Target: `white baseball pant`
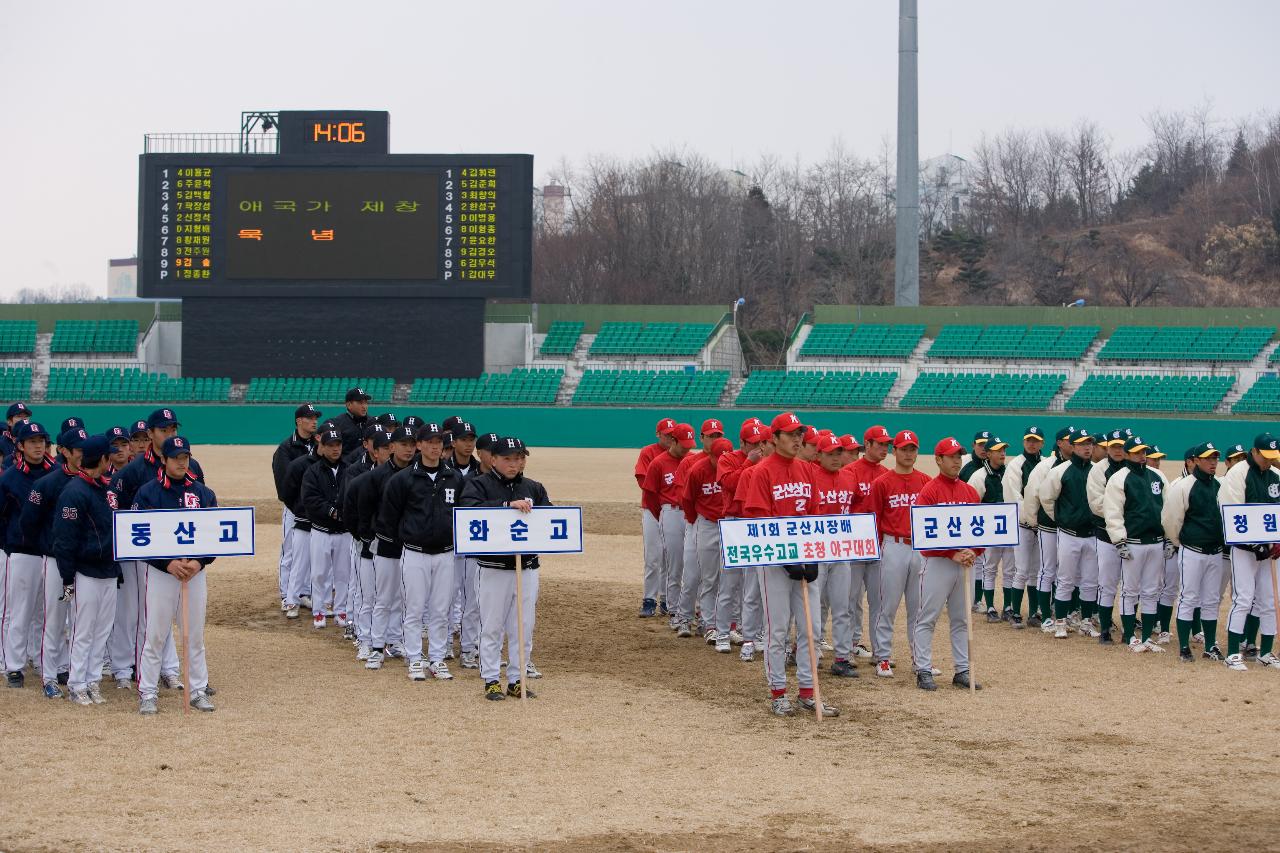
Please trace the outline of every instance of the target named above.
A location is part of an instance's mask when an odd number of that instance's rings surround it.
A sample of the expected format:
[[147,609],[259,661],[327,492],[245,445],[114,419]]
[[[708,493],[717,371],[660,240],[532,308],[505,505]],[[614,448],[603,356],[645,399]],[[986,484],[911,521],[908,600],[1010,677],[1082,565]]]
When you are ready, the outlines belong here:
[[851,563],[850,576],[850,618],[852,634],[852,644],[856,646],[863,642],[863,611],[862,607],[864,595],[867,603],[867,636],[870,640],[874,635],[874,627],[880,607],[879,596],[880,579],[879,570],[879,560],[875,561],[856,561]]
[[1114,606],[1119,589],[1122,572],[1122,561],[1114,544],[1102,539],[1097,539],[1096,547],[1097,551],[1098,575],[1098,605],[1103,608],[1110,608]]
[[[804,614],[804,595],[807,587],[810,612],[816,617],[820,607],[820,595],[816,584],[791,579],[782,566],[767,566],[758,568],[761,580],[767,642],[764,652],[766,681],[771,691],[786,690],[786,653],[789,646],[789,626],[792,618],[802,630]],[[802,636],[796,652],[796,681],[801,689],[813,688],[814,664],[810,657],[807,639]]]
[[875,626],[873,651],[877,662],[891,659],[894,624],[899,605],[905,597],[906,605],[907,631],[908,644],[914,667],[920,658],[915,645],[916,628],[919,610],[920,578],[923,562],[921,555],[913,550],[909,542],[904,542],[886,534],[882,539],[879,593],[880,609]]
[[402,643],[405,613],[402,578],[401,559],[374,555],[374,606],[371,627],[370,645],[374,648],[384,648],[390,644]]
[[743,594],[743,579],[750,576],[754,582],[754,569],[723,569],[719,578],[715,611],[715,623],[717,635],[727,637],[734,624],[740,624]]
[[143,609],[143,590],[147,563],[139,561],[126,560],[118,562],[123,576],[116,597],[116,608],[112,630],[108,640],[107,650],[111,663],[113,677],[119,679],[132,679],[136,674],[141,642],[144,638],[140,625],[140,615]]
[[364,646],[371,645],[373,612],[376,600],[375,568],[373,559],[361,556],[363,545],[357,541],[355,557],[356,561],[356,578],[358,583],[359,601],[356,611],[355,624],[358,644]]
[[57,600],[61,597],[63,586],[55,557],[45,557],[44,597],[45,605],[39,661],[42,680],[46,682],[55,682],[59,673],[69,673],[70,652],[69,647],[70,618],[71,610],[68,602]]
[[279,589],[281,599],[286,599],[288,594],[288,588],[293,556],[293,540],[295,516],[287,506],[282,508],[282,536],[279,563]]
[[1221,553],[1206,554],[1183,547],[1179,549],[1177,557],[1180,573],[1180,591],[1177,604],[1176,619],[1186,621],[1193,621],[1195,609],[1202,609],[1202,617],[1215,621],[1221,604],[1221,594],[1220,587],[1223,562]]
[[[832,643],[835,659],[847,661],[851,659],[853,644],[853,626],[850,609],[851,597],[850,590],[853,563],[845,560],[826,564],[824,589],[830,602],[830,616],[832,628]],[[819,627],[826,624],[820,621]],[[803,638],[797,638],[803,643]]]
[[656,602],[663,594],[664,584],[664,554],[659,520],[648,509],[642,509],[642,537],[644,564],[643,586],[645,599]]
[[1014,588],[1025,589],[1030,578],[1038,578],[1039,564],[1039,543],[1036,528],[1020,525],[1019,541],[1013,550],[1014,578]]
[[[288,586],[286,592],[286,605],[298,606],[302,595],[311,595],[311,575],[310,538],[312,531],[295,528],[292,537],[292,554]],[[317,601],[313,599],[313,607],[318,611],[322,612],[323,601]]]
[[[500,680],[503,643],[507,645],[506,683],[513,684],[522,679],[519,650],[514,644],[518,642],[517,613],[515,602],[515,571],[480,567],[478,571],[478,588],[480,631],[479,653],[481,678],[486,683]],[[535,570],[521,570],[521,603],[523,626],[524,661],[528,662],[531,656],[536,606],[539,587],[539,572]]]
[[659,516],[660,532],[663,545],[663,596],[669,611],[673,612],[678,605],[682,577],[685,523],[683,512],[678,506],[664,505]]
[[[669,607],[677,613],[684,596],[685,580],[685,574],[691,572],[696,578],[698,571],[695,524],[686,521],[684,527],[681,561],[682,571],[679,596],[673,601],[669,602]],[[697,615],[695,611],[691,611],[689,615],[690,621]],[[696,598],[697,592],[696,584],[692,594]]]
[[72,603],[73,625],[70,651],[69,688],[82,692],[91,683],[99,683],[101,676],[101,665],[114,618],[117,581],[115,577],[100,579],[77,574],[74,580],[74,595]]
[[1229,612],[1228,631],[1241,635],[1244,631],[1245,619],[1250,614],[1256,615],[1260,621],[1259,630],[1262,635],[1270,636],[1277,634],[1276,605],[1271,584],[1269,559],[1260,559],[1253,553],[1239,548],[1228,546],[1232,569],[1232,605]]
[[204,637],[207,596],[206,572],[202,570],[186,582],[188,613],[183,613],[180,605],[182,583],[176,577],[148,565],[146,584],[146,609],[148,616],[139,669],[138,690],[141,698],[157,697],[163,649],[172,640],[175,615],[180,628],[186,620],[188,677],[187,682],[191,695],[204,690],[208,684],[208,676]]
[[[1053,592],[1057,580],[1059,569],[1058,559],[1057,530],[1047,530],[1042,528],[1038,531],[1040,564],[1037,579],[1037,589],[1042,593]],[[1071,591],[1068,590],[1068,599]]]
[[459,593],[462,599],[460,630],[460,651],[474,653],[478,651],[480,636],[480,628],[478,586],[478,575],[479,567],[475,559],[456,555],[455,578],[460,578],[461,587]]
[[448,619],[454,595],[455,554],[451,551],[438,554],[430,554],[405,548],[402,566],[402,580],[405,604],[404,631],[405,654],[410,662],[423,659],[422,629],[424,612],[426,617],[429,661],[433,663],[443,661],[450,637]]
[[[1175,556],[1164,560],[1161,587],[1158,598],[1159,604],[1165,606],[1174,606],[1178,599],[1180,570],[1179,561],[1176,553]],[[1169,630],[1170,626],[1164,625],[1161,630]]]
[[1096,538],[1092,536],[1077,536],[1065,530],[1059,530],[1057,537],[1057,581],[1055,602],[1069,603],[1076,588],[1080,588],[1080,599],[1086,601],[1097,601],[1098,577]]
[[3,662],[5,671],[22,671],[30,658],[37,656],[37,647],[32,644],[33,626],[37,624],[37,601],[43,602],[44,572],[44,557],[16,552],[8,556],[8,568],[5,580],[5,599],[3,613],[0,617],[0,633],[3,643]]
[[1223,562],[1220,584],[1220,594],[1221,598],[1225,598],[1227,594],[1228,585],[1231,580],[1232,568],[1230,551],[1233,549],[1228,545],[1222,556]]
[[359,554],[362,543],[349,533],[346,538],[348,542],[347,564],[347,589],[348,615],[353,627],[357,627],[359,613],[362,605],[361,596],[359,570]]
[[971,595],[971,585],[965,582],[966,574],[964,568],[952,559],[941,557],[928,557],[923,562],[919,583],[920,606],[914,634],[918,657],[914,663],[914,672],[932,672],[932,648],[935,626],[945,605],[949,616],[951,644],[955,673],[969,671],[969,652],[967,636],[967,616]]
[[718,584],[722,566],[721,542],[718,524],[700,516],[689,529],[688,538],[693,544],[692,550],[686,549],[686,556],[691,558],[685,564],[687,570],[683,573],[679,615],[683,621],[690,622],[697,618],[703,632],[716,625]]
[[349,611],[348,593],[349,587],[350,556],[347,544],[349,538],[344,533],[326,533],[314,529],[309,533],[311,583],[314,615],[323,613],[323,605],[332,593],[333,612],[337,615],[346,615]]
[[[146,637],[152,621],[147,605],[147,598],[150,581],[149,566],[146,562],[138,561],[136,565],[141,567],[139,593],[140,605],[136,622],[137,642],[135,649],[136,658],[133,660],[135,681],[141,664],[141,656]],[[154,628],[165,636],[161,660],[161,673],[176,678],[180,673],[180,661],[172,629],[172,616],[167,621],[163,620]],[[118,676],[115,670],[116,665],[113,661],[113,676],[120,677],[127,677],[128,667],[124,669],[126,675]]]
[[1138,608],[1142,614],[1152,615],[1157,613],[1157,608],[1164,570],[1163,545],[1158,543],[1144,544],[1130,542],[1128,546],[1133,559],[1122,561],[1123,581],[1122,604],[1122,614],[1135,616]]

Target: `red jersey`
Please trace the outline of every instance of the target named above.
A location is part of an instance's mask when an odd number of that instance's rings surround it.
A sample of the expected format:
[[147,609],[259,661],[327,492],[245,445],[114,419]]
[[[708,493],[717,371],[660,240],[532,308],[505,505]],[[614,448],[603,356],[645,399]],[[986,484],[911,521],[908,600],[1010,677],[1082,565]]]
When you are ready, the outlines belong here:
[[741,499],[738,495],[740,481],[755,465],[748,460],[745,451],[738,449],[722,454],[717,461],[716,472],[716,480],[722,488],[724,504],[724,515],[728,517],[742,517]]
[[680,488],[676,471],[681,461],[668,452],[664,452],[651,462],[645,476],[643,487],[645,491],[655,496],[654,502],[659,505],[680,505]]
[[818,465],[812,476],[817,506],[815,513],[820,515],[849,514],[857,498],[856,484],[852,476],[843,470],[830,472]]
[[725,497],[722,485],[716,480],[717,462],[708,454],[703,453],[698,456],[695,464],[687,471],[683,480],[686,502],[692,506],[694,514],[716,523],[724,516]]
[[742,501],[744,517],[752,518],[796,516],[814,514],[816,505],[810,464],[796,458],[786,459],[775,452],[756,465],[749,479],[740,484],[739,493]]
[[[915,503],[920,506],[955,504],[978,504],[980,499],[975,489],[967,483],[958,479],[950,479],[939,475],[927,483],[917,496]],[[959,549],[923,551],[924,556],[932,556],[953,558]],[[980,555],[986,549],[980,548],[971,548],[976,555]]]
[[930,478],[918,470],[906,475],[900,475],[895,471],[887,470],[873,482],[870,498],[859,506],[861,510],[875,512],[878,529],[881,534],[909,538],[911,534],[910,509],[923,487],[930,482]]
[[863,457],[841,468],[841,473],[846,473],[853,479],[858,496],[854,502],[852,512],[866,512],[871,510],[868,504],[874,482],[890,470],[881,464],[872,462]]
[[687,522],[692,524],[696,519],[693,501],[689,498],[685,485],[689,471],[706,453],[692,450],[680,459],[676,472],[677,481],[680,485],[680,504]]
[[634,471],[637,483],[642,489],[645,476],[647,472],[649,464],[661,453],[665,452],[663,447],[657,443],[653,443],[641,449],[635,467]]

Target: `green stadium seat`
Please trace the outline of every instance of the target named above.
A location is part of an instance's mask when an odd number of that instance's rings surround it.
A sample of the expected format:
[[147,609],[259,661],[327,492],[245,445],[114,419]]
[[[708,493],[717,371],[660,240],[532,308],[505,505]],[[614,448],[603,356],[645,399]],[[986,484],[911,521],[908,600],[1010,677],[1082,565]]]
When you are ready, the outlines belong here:
[[910,355],[923,335],[925,329],[924,325],[909,325],[893,326],[885,324],[814,324],[801,347],[799,355],[803,358],[839,358],[862,357],[885,358],[904,358]]
[[517,368],[508,373],[486,373],[477,378],[450,379],[436,378],[419,378],[414,381],[408,397],[409,403],[450,403],[471,402],[483,405],[500,404],[551,404],[555,402],[564,372],[563,368]]
[[1044,410],[1066,380],[1066,374],[1016,374],[921,372],[900,403],[900,407],[908,409],[962,409],[1005,410],[1009,409]]
[[581,322],[563,321],[555,321],[551,325],[539,351],[543,356],[570,355],[576,347],[585,325]]
[[1065,405],[1066,411],[1131,411],[1173,413],[1211,413],[1234,385],[1235,376],[1167,376],[1128,374],[1091,374]]
[[729,377],[728,371],[646,370],[623,370],[591,369],[585,371],[572,400],[573,405],[643,405],[647,403],[657,403],[687,406],[714,406],[718,404]]
[[228,377],[213,378],[171,377],[164,373],[142,373],[139,368],[92,368],[51,366],[45,398],[50,401],[91,402],[226,402],[230,397],[231,383]]
[[794,371],[756,370],[751,373],[735,401],[735,406],[799,408],[873,408],[881,406],[897,377],[897,372],[865,371]]
[[1256,381],[1232,407],[1232,412],[1236,414],[1280,414],[1280,376],[1273,374],[1263,374]]

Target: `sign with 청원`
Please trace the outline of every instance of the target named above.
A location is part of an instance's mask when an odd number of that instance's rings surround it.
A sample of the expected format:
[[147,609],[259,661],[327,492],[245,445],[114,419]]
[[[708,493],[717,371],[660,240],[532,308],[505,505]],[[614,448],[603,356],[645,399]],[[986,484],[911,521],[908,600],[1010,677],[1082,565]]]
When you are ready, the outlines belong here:
[[117,510],[113,517],[113,547],[115,560],[136,560],[140,561],[197,557],[254,556],[254,507],[215,507],[210,508],[138,510]]
[[721,537],[723,568],[728,569],[752,566],[782,565],[809,562],[872,561],[880,559],[879,538],[873,513],[747,519],[722,519],[719,523]]
[[1230,545],[1238,545],[1272,543],[1280,543],[1280,504],[1234,504],[1221,506],[1225,544]]
[[948,504],[911,507],[912,547],[915,551],[978,548],[1015,547],[1019,542],[1018,505],[1013,503],[993,503],[989,504]]
[[489,507],[455,507],[453,516],[455,552],[461,555],[481,555],[579,553],[583,551],[582,510],[575,506],[534,507],[530,513],[522,513],[516,509]]

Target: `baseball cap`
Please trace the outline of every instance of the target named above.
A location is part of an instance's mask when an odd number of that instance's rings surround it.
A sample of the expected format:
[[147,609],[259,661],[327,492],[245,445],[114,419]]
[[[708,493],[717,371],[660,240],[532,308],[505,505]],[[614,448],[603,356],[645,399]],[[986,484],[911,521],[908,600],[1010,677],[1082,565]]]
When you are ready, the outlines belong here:
[[[934,456],[948,456],[960,454],[964,453],[964,448],[955,437],[947,437],[936,444],[934,452]],[[895,447],[899,445],[897,439],[895,439]],[[900,432],[899,436],[903,435]]]
[[1055,441],[1069,440],[1073,440],[1076,430],[1073,426],[1068,426],[1058,430],[1055,434]]
[[393,412],[386,412],[378,415],[375,419],[376,423],[386,426],[393,425],[399,422],[396,416]]
[[302,418],[319,418],[323,413],[312,404],[308,403],[299,406],[295,411],[295,419]]
[[318,437],[319,444],[342,443],[342,436],[337,430],[329,429],[321,432]]
[[714,434],[718,433],[723,435],[724,431],[723,423],[716,419],[712,418],[706,420],[702,423],[701,434]]
[[807,426],[805,429],[805,434],[803,438],[803,444],[818,444],[820,436],[817,430],[812,426]]
[[134,422],[130,429],[130,438],[140,435],[146,435],[148,430],[147,422],[144,420],[139,420]]
[[1126,439],[1132,434],[1130,429],[1115,429],[1106,434],[1106,440],[1104,443],[1108,446],[1119,443],[1123,446]]
[[1125,452],[1135,452],[1147,450],[1149,446],[1137,435],[1128,437],[1124,445]]
[[[17,427],[16,432],[16,441],[21,442],[27,439],[35,437],[43,437],[48,439],[49,435],[45,428],[37,422],[30,420],[21,422]],[[75,428],[82,428],[81,424]]]
[[68,449],[80,448],[88,439],[88,434],[82,427],[66,431],[59,436],[57,442],[59,446]]
[[103,457],[109,453],[110,445],[106,437],[99,435],[91,435],[81,444],[82,452],[82,467],[92,467],[98,464]]
[[893,444],[894,448],[900,448],[908,446],[914,446],[919,447],[919,441],[918,436],[912,431],[908,430],[904,430],[897,433],[893,440]]
[[676,427],[672,434],[681,446],[687,449],[694,447],[696,442],[692,426],[685,423],[679,423]]
[[71,429],[82,428],[85,426],[84,421],[80,418],[73,416],[65,419],[60,426],[59,433],[64,432]]
[[860,450],[864,447],[850,434],[845,434],[838,437],[844,450]]
[[835,435],[834,430],[827,428],[823,428],[817,430],[819,436],[830,435]]
[[744,423],[740,431],[740,440],[745,443],[749,443],[753,444],[768,440],[772,438],[772,428],[759,422],[754,423],[748,422]]
[[[127,443],[129,440],[129,436],[127,432],[123,427],[117,426],[113,426],[104,433],[109,442],[113,443],[117,441],[123,441]],[[72,430],[66,430],[65,433],[77,431],[83,428],[75,428]]]
[[1226,455],[1228,459],[1238,456],[1242,456],[1248,453],[1241,443],[1231,445],[1227,450]]
[[781,432],[793,432],[807,429],[806,427],[794,413],[788,412],[784,412],[777,415],[773,420],[770,427],[774,434]]
[[1108,433],[1104,431],[1090,435],[1094,443],[1099,446],[1105,446],[1109,443]]
[[165,440],[162,449],[162,455],[168,458],[184,454],[190,455],[191,451],[189,442],[184,438],[180,436],[173,436]]
[[1220,451],[1214,446],[1212,442],[1204,442],[1191,448],[1188,452],[1188,458],[1208,458],[1220,456]]
[[361,387],[352,387],[346,393],[345,398],[345,402],[360,401],[368,401],[372,399],[370,395]]
[[378,433],[385,432],[384,424],[376,422],[367,424],[362,431],[362,440],[368,440],[372,438]]
[[708,453],[713,457],[717,457],[726,452],[732,451],[733,447],[731,440],[723,438],[719,438],[712,441],[708,449]]
[[986,446],[988,451],[997,450],[1003,450],[1008,448],[1008,443],[999,437],[993,435],[988,440]]
[[1071,444],[1082,444],[1087,442],[1091,442],[1094,440],[1094,436],[1085,429],[1081,428],[1075,432],[1071,439]]
[[418,428],[422,426],[424,422],[422,418],[416,415],[407,415],[404,419],[401,425],[405,427],[412,435]]
[[874,441],[888,443],[892,441],[892,437],[883,425],[873,425],[864,432],[864,442]]
[[[501,437],[491,451],[495,456],[528,455],[528,448],[522,440],[513,436]],[[688,427],[689,432],[692,433],[692,428]]]
[[669,417],[664,417],[657,422],[656,431],[657,435],[669,435],[676,427],[678,423]]
[[491,432],[480,435],[477,440],[476,449],[488,451],[496,444],[500,437],[495,433]]
[[12,418],[20,414],[24,414],[30,416],[32,413],[29,407],[25,403],[19,402],[15,402],[8,407],[6,415],[6,419]]
[[1024,432],[1023,440],[1032,439],[1037,439],[1044,442],[1045,437],[1043,431],[1040,427],[1032,425],[1026,428]]
[[149,429],[180,425],[173,409],[163,408],[154,411],[149,415],[146,422]]
[[440,424],[433,422],[427,422],[420,427],[415,434],[415,440],[420,442],[443,438],[444,430]]
[[839,452],[843,450],[843,446],[837,437],[830,435],[820,436],[817,441],[817,448],[819,453],[824,453]]
[[1261,453],[1263,457],[1269,460],[1274,460],[1280,457],[1280,442],[1271,433],[1267,432],[1257,436],[1254,441],[1253,448]]
[[477,434],[474,426],[470,423],[463,421],[454,425],[452,430],[453,439],[457,439],[469,436],[475,438]]
[[755,416],[752,416],[745,419],[742,423],[742,427],[746,428],[745,427],[749,425],[764,425],[764,422],[760,418]]
[[[413,443],[414,436],[407,426],[400,426],[388,434],[388,443],[399,442],[406,442]],[[375,446],[379,446],[377,437],[375,435]]]
[[372,444],[375,449],[389,446],[391,440],[390,437],[390,433],[383,431],[378,431],[373,437]]
[[1165,458],[1166,454],[1156,445],[1152,444],[1150,447],[1148,453],[1148,458]]
[[986,445],[993,435],[988,431],[979,431],[974,435],[973,442],[975,444],[981,444]]

